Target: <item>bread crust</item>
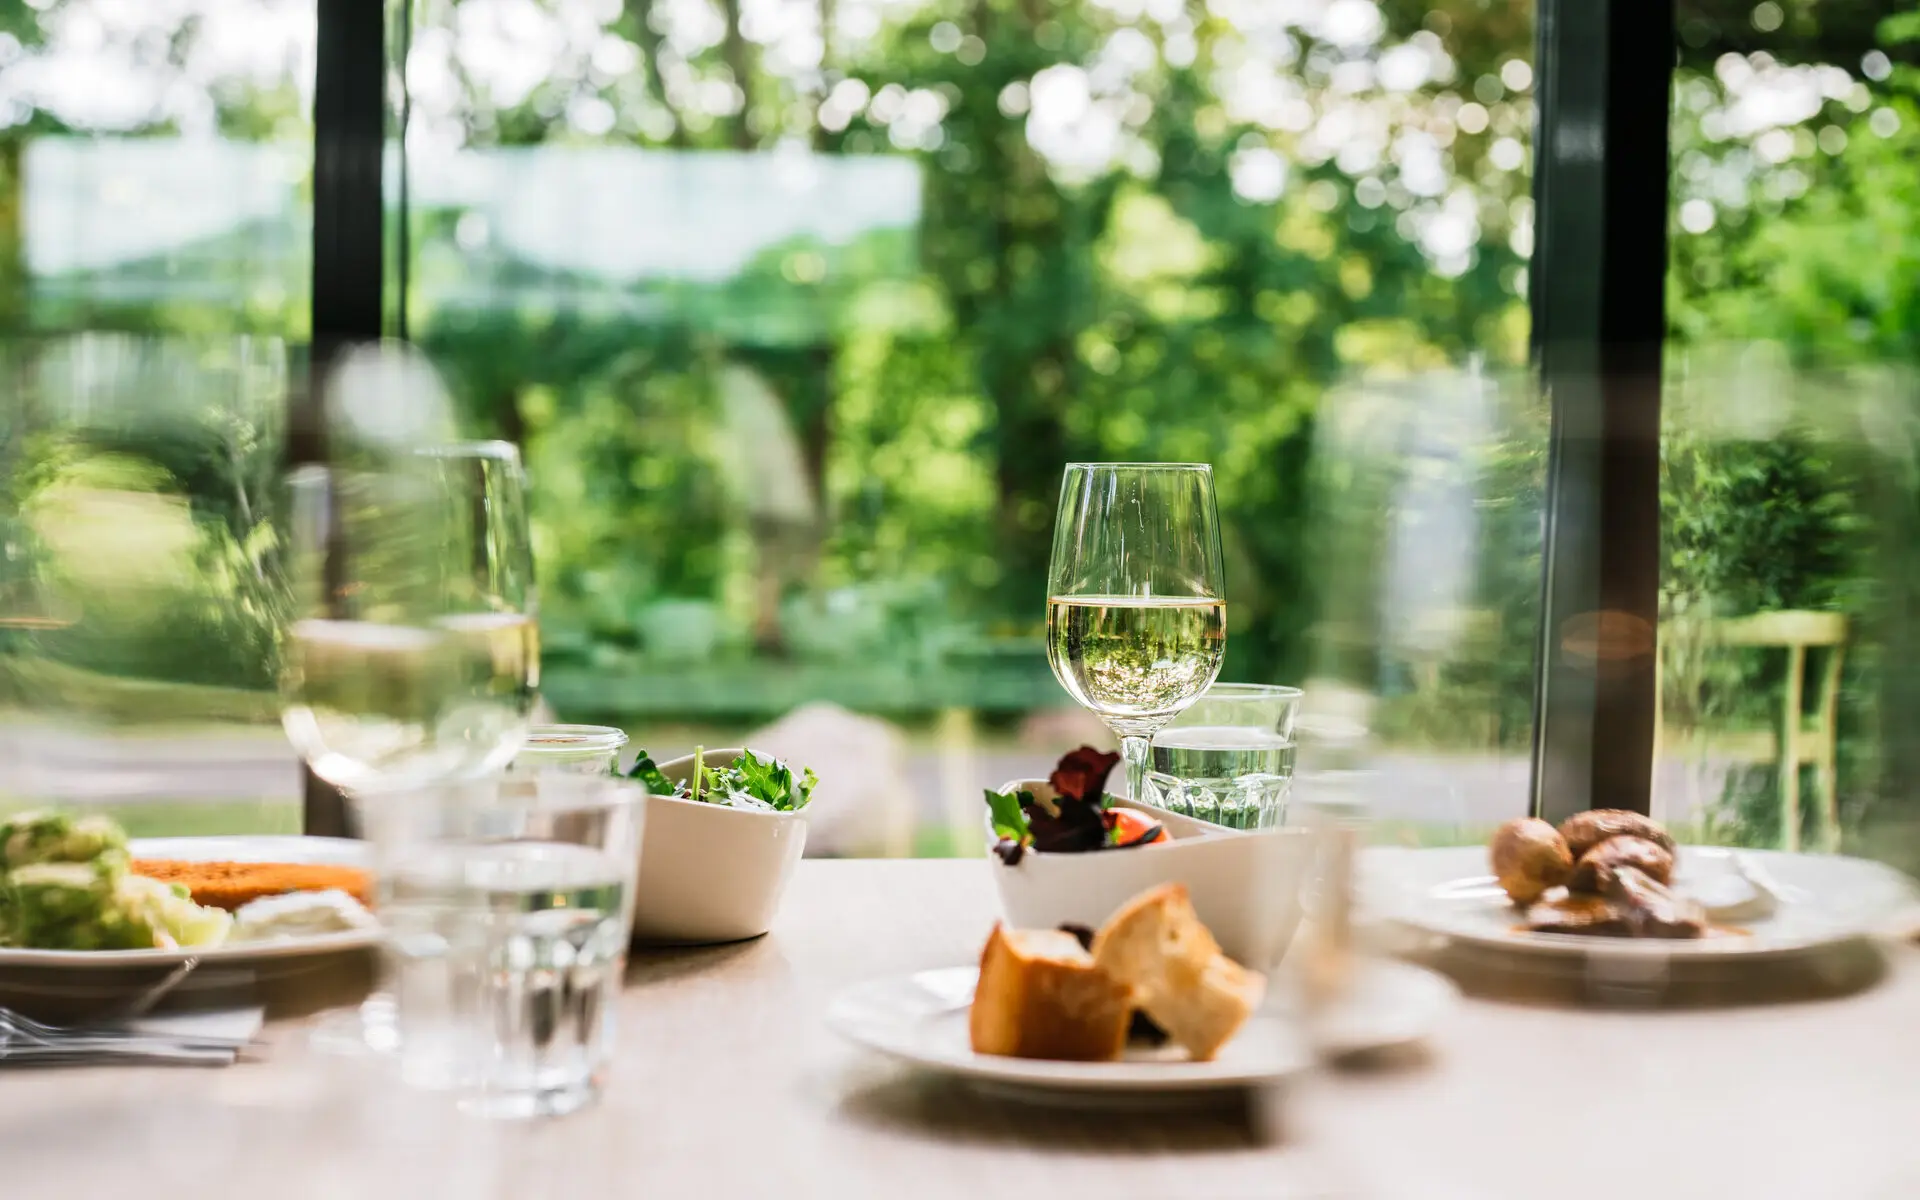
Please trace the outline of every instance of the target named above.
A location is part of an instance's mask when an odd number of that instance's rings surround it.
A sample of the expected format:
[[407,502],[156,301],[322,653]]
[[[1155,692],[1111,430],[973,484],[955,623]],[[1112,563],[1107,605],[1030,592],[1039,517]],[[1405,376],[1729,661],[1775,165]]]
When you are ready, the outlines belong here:
[[1229,960],[1195,912],[1184,884],[1166,884],[1139,894],[1118,910],[1094,937],[1093,960],[1113,976],[1133,986],[1139,1006],[1197,1061],[1211,1060],[1234,1035],[1258,1005],[1264,993],[1264,977]]
[[1026,1058],[1078,1061],[1111,1061],[1122,1054],[1133,1009],[1134,989],[1101,969],[1070,934],[1053,931],[1009,931],[997,922],[982,952],[979,980],[969,1015],[969,1038],[976,1053]]

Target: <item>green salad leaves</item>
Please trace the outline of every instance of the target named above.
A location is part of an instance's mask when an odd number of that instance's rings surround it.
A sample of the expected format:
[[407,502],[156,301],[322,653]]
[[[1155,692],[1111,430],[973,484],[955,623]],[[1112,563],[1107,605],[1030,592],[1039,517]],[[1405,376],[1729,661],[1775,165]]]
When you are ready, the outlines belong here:
[[1012,861],[1018,861],[1018,849],[1028,842],[1030,835],[1029,826],[1024,809],[1036,803],[1033,793],[1029,790],[1002,793],[989,790],[985,792],[992,829],[998,839],[1011,845]]
[[761,811],[797,811],[805,807],[818,780],[811,768],[797,774],[783,761],[772,758],[762,759],[748,749],[726,766],[707,762],[703,750],[696,749],[694,766],[687,779],[676,784],[667,778],[647,751],[641,751],[626,776],[644,783],[652,793]]
[[1028,849],[1053,854],[1129,848],[1160,842],[1166,835],[1163,827],[1137,811],[1110,808],[1107,799],[1105,782],[1121,756],[1084,745],[1062,757],[1048,780],[1050,796],[1038,796],[1030,788],[1009,792],[985,791],[990,824],[997,840],[992,851],[1010,867],[1018,864]]
[[659,769],[655,761],[645,750],[641,750],[633,764],[627,773],[627,777],[643,783],[653,795],[675,795],[675,786]]

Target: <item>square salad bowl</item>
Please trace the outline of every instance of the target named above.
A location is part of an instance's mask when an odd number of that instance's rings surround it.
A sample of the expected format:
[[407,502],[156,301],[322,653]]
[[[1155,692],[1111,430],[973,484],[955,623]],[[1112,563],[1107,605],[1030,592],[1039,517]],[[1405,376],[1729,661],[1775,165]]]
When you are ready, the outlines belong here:
[[[1163,826],[1166,836],[1145,846],[1074,853],[1047,853],[1028,847],[1011,866],[990,852],[988,858],[1006,922],[1017,928],[1051,929],[1067,923],[1097,930],[1118,907],[1144,890],[1170,882],[1186,886],[1197,913],[1231,959],[1263,972],[1280,963],[1298,926],[1315,843],[1311,831],[1300,826],[1238,831],[1109,796],[1109,806],[1135,809]],[[1056,794],[1047,780],[1022,779],[1003,784],[999,792],[1031,791],[1038,799],[1051,800]]]

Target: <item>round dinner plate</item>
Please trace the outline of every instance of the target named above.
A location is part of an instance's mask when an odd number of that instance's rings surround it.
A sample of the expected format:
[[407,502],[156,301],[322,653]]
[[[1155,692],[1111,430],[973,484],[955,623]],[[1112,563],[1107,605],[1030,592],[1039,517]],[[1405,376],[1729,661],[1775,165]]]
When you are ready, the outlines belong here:
[[1283,984],[1276,1001],[1285,1013],[1304,1023],[1315,1051],[1328,1058],[1337,1059],[1406,1047],[1426,1041],[1460,1002],[1459,987],[1439,972],[1409,963],[1385,958],[1357,957],[1342,998],[1315,1013],[1306,1005],[1298,985]]
[[[111,969],[178,964],[194,959],[203,964],[260,960],[335,953],[377,945],[382,935],[378,928],[203,947],[167,949],[81,951],[0,948],[0,967]],[[210,836],[133,839],[129,847],[132,858],[213,861],[303,863],[366,867],[369,858],[365,843],[346,839],[294,836]]]
[[1286,1014],[1256,1012],[1213,1062],[1192,1062],[1176,1049],[1130,1051],[1122,1060],[1110,1062],[1067,1062],[976,1054],[969,1043],[968,1014],[979,972],[976,967],[956,967],[876,980],[849,988],[836,997],[826,1013],[829,1026],[844,1037],[888,1056],[980,1083],[1044,1092],[1113,1093],[1186,1092],[1268,1085],[1304,1070],[1314,1061],[1311,1047]]
[[1733,871],[1733,854],[1747,857],[1778,885],[1783,897],[1772,916],[1738,924],[1727,932],[1699,939],[1645,939],[1537,933],[1519,928],[1519,915],[1488,871],[1487,851],[1482,845],[1428,849],[1375,848],[1366,852],[1360,867],[1367,912],[1412,930],[1486,947],[1531,954],[1696,961],[1800,953],[1861,938],[1893,933],[1914,915],[1917,896],[1912,880],[1882,863],[1844,856],[1686,846],[1678,848],[1674,884],[1684,891],[1689,880]]

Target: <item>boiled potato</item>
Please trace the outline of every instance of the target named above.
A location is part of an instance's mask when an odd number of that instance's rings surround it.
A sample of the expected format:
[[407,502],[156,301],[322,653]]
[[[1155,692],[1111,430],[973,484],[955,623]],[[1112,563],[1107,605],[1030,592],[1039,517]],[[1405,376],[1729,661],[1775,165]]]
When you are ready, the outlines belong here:
[[1525,906],[1534,903],[1548,889],[1565,884],[1573,869],[1573,856],[1561,834],[1548,822],[1534,818],[1518,818],[1505,823],[1497,830],[1490,843],[1490,856],[1492,868],[1500,884],[1515,904]]

